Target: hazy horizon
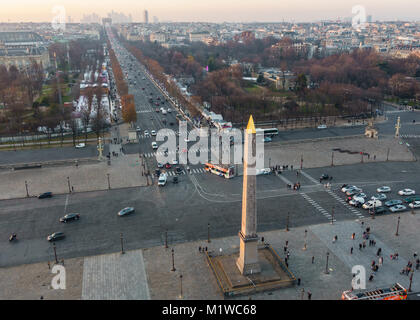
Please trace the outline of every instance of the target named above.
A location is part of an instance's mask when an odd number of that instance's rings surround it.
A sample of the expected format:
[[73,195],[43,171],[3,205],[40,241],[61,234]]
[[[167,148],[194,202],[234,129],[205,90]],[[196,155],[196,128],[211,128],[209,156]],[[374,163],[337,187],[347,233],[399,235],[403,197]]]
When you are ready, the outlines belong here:
[[373,20],[388,21],[420,21],[420,2],[413,0],[402,0],[398,2],[393,1],[367,0],[359,2],[343,0],[339,3],[328,0],[319,0],[315,2],[308,0],[298,0],[283,2],[275,0],[261,0],[257,2],[249,0],[240,0],[229,1],[215,0],[211,3],[188,0],[157,0],[150,2],[143,0],[120,0],[117,4],[110,0],[92,0],[88,1],[76,0],[64,0],[60,1],[50,0],[16,0],[12,3],[8,2],[1,5],[0,22],[51,22],[55,15],[52,9],[56,6],[61,6],[65,8],[66,20],[69,15],[73,22],[79,22],[83,15],[88,15],[93,13],[105,18],[109,12],[113,11],[127,15],[131,14],[134,22],[143,22],[143,10],[147,9],[149,13],[149,22],[153,22],[154,15],[162,22],[236,22],[240,23],[259,22],[313,22],[323,20],[334,20],[352,17],[352,6],[361,5],[366,8],[366,14],[372,16]]

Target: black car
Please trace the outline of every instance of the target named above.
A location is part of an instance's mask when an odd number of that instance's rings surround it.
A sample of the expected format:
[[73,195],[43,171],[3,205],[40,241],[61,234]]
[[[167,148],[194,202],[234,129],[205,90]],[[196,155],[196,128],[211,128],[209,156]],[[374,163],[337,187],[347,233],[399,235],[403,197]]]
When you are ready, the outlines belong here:
[[181,174],[182,173],[182,169],[180,167],[176,167],[175,172],[177,174]]
[[321,175],[320,180],[325,180],[329,179],[329,175],[324,173],[324,174]]
[[67,222],[75,220],[79,220],[80,218],[80,214],[76,213],[71,213],[67,214],[58,220],[61,222],[67,223]]
[[172,182],[175,184],[179,183],[178,182],[178,177],[175,176],[175,178],[174,176]]
[[155,174],[158,178],[160,176],[161,172],[161,170],[157,169],[155,170]]
[[53,196],[52,193],[53,192],[47,192],[40,194],[38,197],[39,199],[50,198]]
[[63,239],[65,237],[64,233],[60,232],[55,232],[57,233],[54,233],[48,236],[47,239],[49,241],[53,241]]

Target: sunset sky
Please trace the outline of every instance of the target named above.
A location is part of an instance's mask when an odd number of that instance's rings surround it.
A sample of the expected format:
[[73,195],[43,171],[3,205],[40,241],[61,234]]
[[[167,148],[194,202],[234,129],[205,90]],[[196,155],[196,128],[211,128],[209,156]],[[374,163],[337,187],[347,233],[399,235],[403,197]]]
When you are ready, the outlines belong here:
[[30,21],[37,22],[43,21],[48,22],[52,20],[54,15],[52,11],[54,6],[60,5],[65,8],[67,16],[71,16],[74,21],[79,21],[83,14],[89,14],[94,12],[100,16],[104,16],[112,10],[132,15],[134,22],[142,22],[142,11],[146,8],[149,12],[149,22],[156,15],[160,21],[174,21],[245,22],[259,21],[263,22],[296,21],[318,21],[324,19],[334,19],[353,16],[351,10],[354,5],[361,5],[365,7],[367,14],[372,15],[374,20],[415,20],[420,21],[420,0],[364,0],[360,1],[338,0],[231,0],[213,0],[209,1],[195,0],[155,0],[151,1],[141,0],[43,0],[0,0],[0,22]]

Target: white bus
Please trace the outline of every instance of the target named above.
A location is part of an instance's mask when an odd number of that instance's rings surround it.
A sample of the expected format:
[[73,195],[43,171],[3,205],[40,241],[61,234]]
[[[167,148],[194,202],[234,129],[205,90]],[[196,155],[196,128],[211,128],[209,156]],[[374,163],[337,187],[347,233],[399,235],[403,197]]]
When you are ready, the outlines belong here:
[[265,135],[263,136],[271,136],[278,135],[279,132],[277,128],[262,129],[258,128],[256,130],[257,134],[261,132]]

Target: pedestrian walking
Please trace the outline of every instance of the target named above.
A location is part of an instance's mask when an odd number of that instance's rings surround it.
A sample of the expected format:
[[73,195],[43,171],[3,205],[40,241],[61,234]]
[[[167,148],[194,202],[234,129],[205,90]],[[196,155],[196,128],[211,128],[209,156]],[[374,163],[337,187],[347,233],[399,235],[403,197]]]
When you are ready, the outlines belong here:
[[376,160],[376,155],[374,155],[374,160]]
[[199,246],[199,250],[200,254],[202,250],[201,247],[202,246]]
[[353,247],[351,247],[350,252],[351,255],[353,252]]
[[74,186],[71,187],[72,191],[73,193],[74,191]]
[[[314,264],[314,256],[312,256],[312,264]],[[418,269],[418,268],[417,267],[417,269]]]
[[307,291],[308,300],[311,300],[312,294],[310,290]]
[[377,256],[379,257],[381,254],[381,249],[380,247],[377,251]]
[[359,250],[363,249],[362,248],[362,244],[360,242],[359,244]]
[[48,260],[47,264],[48,262],[48,268],[50,269],[51,268],[50,263]]
[[334,243],[338,240],[338,236],[336,234],[333,239],[333,243]]
[[381,267],[383,264],[383,257],[380,257],[378,263]]
[[366,241],[363,241],[362,245],[364,249],[365,247],[366,249]]
[[291,171],[293,171],[293,165],[291,165]]
[[355,233],[353,233],[351,237],[353,241],[354,239],[355,241]]
[[369,277],[369,281],[373,281],[374,276],[372,273]]

